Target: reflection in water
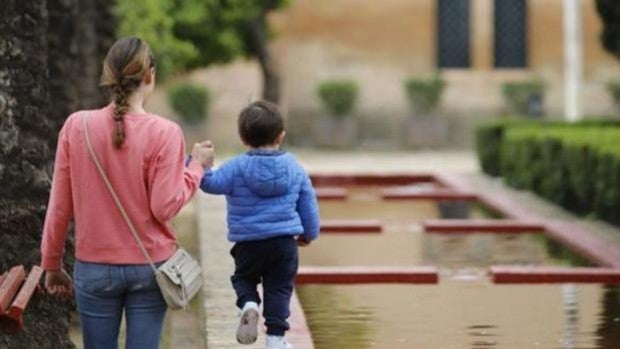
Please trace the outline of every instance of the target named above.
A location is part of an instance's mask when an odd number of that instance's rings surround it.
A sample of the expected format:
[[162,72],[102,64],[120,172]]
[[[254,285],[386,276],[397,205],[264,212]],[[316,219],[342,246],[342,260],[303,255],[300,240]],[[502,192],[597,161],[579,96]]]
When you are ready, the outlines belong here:
[[491,325],[472,325],[467,327],[468,333],[472,338],[471,344],[471,348],[475,349],[492,348],[496,348],[497,342],[496,336],[498,336],[496,332],[495,326]]
[[298,295],[306,314],[313,314],[308,319],[308,324],[313,334],[315,349],[346,348],[369,348],[372,341],[371,312],[361,304],[356,304],[354,300],[337,291],[333,287],[325,286],[306,286],[298,289]]
[[424,257],[423,264],[437,266],[449,270],[485,269],[492,265],[561,265],[580,266],[591,265],[588,262],[569,252],[557,253],[555,248],[557,244],[542,234],[526,234],[522,233],[512,234],[496,234],[481,233],[477,234],[426,234],[422,237],[424,242],[423,253]]
[[620,286],[614,286],[608,285],[604,287],[604,293],[602,303],[602,309],[599,315],[599,324],[596,331],[598,348],[603,349],[615,349],[620,348]]
[[449,280],[437,285],[328,285],[300,286],[298,290],[312,333],[317,349],[348,348],[394,349],[429,348],[491,348],[514,349],[532,348],[569,349],[585,348],[594,349],[620,349],[620,307],[618,289],[599,285],[493,285],[485,281],[465,282],[454,282]]
[[576,342],[575,338],[579,329],[578,323],[579,319],[579,307],[577,289],[574,284],[564,284],[560,287],[564,313],[564,325],[562,343],[562,349],[574,349],[576,346]]

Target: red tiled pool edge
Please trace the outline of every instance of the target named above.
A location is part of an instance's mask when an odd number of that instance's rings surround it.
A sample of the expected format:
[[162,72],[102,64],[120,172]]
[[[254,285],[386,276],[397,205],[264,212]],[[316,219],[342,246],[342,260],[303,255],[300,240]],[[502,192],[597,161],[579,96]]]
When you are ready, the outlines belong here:
[[381,233],[383,229],[380,221],[371,219],[363,220],[337,220],[323,220],[321,223],[321,233]]
[[526,283],[530,284],[535,283],[594,283],[620,284],[620,269],[608,268],[591,268],[569,267],[545,267],[537,266],[533,267],[515,266],[491,266],[489,272],[493,282],[498,284],[519,283]]
[[343,201],[347,199],[349,194],[347,189],[339,187],[320,187],[315,189],[316,195],[319,200],[332,200]]
[[435,176],[431,174],[389,174],[385,175],[379,174],[350,174],[320,173],[310,174],[311,181],[315,187],[330,187],[348,185],[405,185],[415,183],[426,183],[430,182],[440,184],[435,181]]
[[291,315],[288,320],[291,327],[287,334],[287,338],[296,349],[314,349],[311,331],[307,323],[306,317],[296,292],[294,292],[290,304],[290,311]]
[[300,267],[298,273],[296,280],[296,284],[300,285],[307,284],[362,284],[387,283],[438,284],[438,273],[436,268],[432,267],[329,267],[307,266],[305,267]]
[[387,188],[381,191],[381,195],[384,200],[435,200],[440,201],[444,200],[457,201],[474,201],[478,199],[475,193],[445,188],[422,190],[414,190],[407,188],[395,187],[393,188]]

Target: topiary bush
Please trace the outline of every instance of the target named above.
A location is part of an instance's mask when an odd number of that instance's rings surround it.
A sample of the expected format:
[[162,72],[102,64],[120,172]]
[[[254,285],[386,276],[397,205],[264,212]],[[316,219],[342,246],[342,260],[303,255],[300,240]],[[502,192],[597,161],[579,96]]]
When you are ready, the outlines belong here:
[[188,124],[195,124],[205,120],[208,116],[208,109],[210,102],[210,95],[208,90],[204,87],[187,83],[182,83],[171,88],[168,94],[169,101],[174,111],[178,113],[182,121]]
[[358,89],[357,82],[350,80],[331,80],[329,81],[325,81],[319,84],[317,91],[320,98],[326,109],[335,116],[344,116],[350,114],[353,109],[357,97]]
[[404,83],[405,92],[414,114],[424,114],[435,109],[439,103],[445,86],[445,81],[438,76],[428,79],[413,77],[406,79]]
[[[544,85],[541,81],[531,80],[532,81],[510,82],[503,84],[502,89],[502,95],[510,113],[518,115],[522,115],[537,116],[542,114],[542,106],[544,99]],[[539,105],[534,106],[534,103],[539,103]],[[537,108],[539,110],[532,110]]]

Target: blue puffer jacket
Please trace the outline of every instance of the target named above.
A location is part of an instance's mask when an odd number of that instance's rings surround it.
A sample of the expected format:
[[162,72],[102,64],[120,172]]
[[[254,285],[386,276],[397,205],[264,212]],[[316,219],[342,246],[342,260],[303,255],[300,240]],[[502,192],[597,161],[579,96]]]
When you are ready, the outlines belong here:
[[319,216],[317,199],[308,175],[292,155],[282,151],[252,150],[230,160],[214,171],[207,171],[201,182],[201,189],[209,194],[226,194],[228,213],[227,219],[229,231],[228,239],[233,242],[261,240],[282,235],[301,235],[308,241],[314,240],[319,235]]

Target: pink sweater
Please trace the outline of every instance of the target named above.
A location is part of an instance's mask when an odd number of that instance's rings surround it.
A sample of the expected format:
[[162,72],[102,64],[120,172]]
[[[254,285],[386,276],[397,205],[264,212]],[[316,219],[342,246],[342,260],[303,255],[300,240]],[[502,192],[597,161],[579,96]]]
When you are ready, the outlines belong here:
[[[167,260],[175,250],[175,234],[169,222],[191,198],[196,191],[204,170],[198,162],[192,160],[188,166],[184,167],[185,147],[184,138],[180,127],[173,122],[158,116],[130,112],[124,116],[125,142],[121,149],[115,149],[112,142],[114,127],[111,104],[103,109],[90,111],[89,130],[96,154],[133,223],[138,231],[147,250],[155,262]],[[146,262],[94,164],[89,156],[82,124],[83,110],[70,116],[65,123],[59,135],[50,200],[47,209],[41,247],[43,268],[47,270],[61,269],[64,246],[70,220],[75,220],[76,258],[82,261],[115,264],[142,264]]]

